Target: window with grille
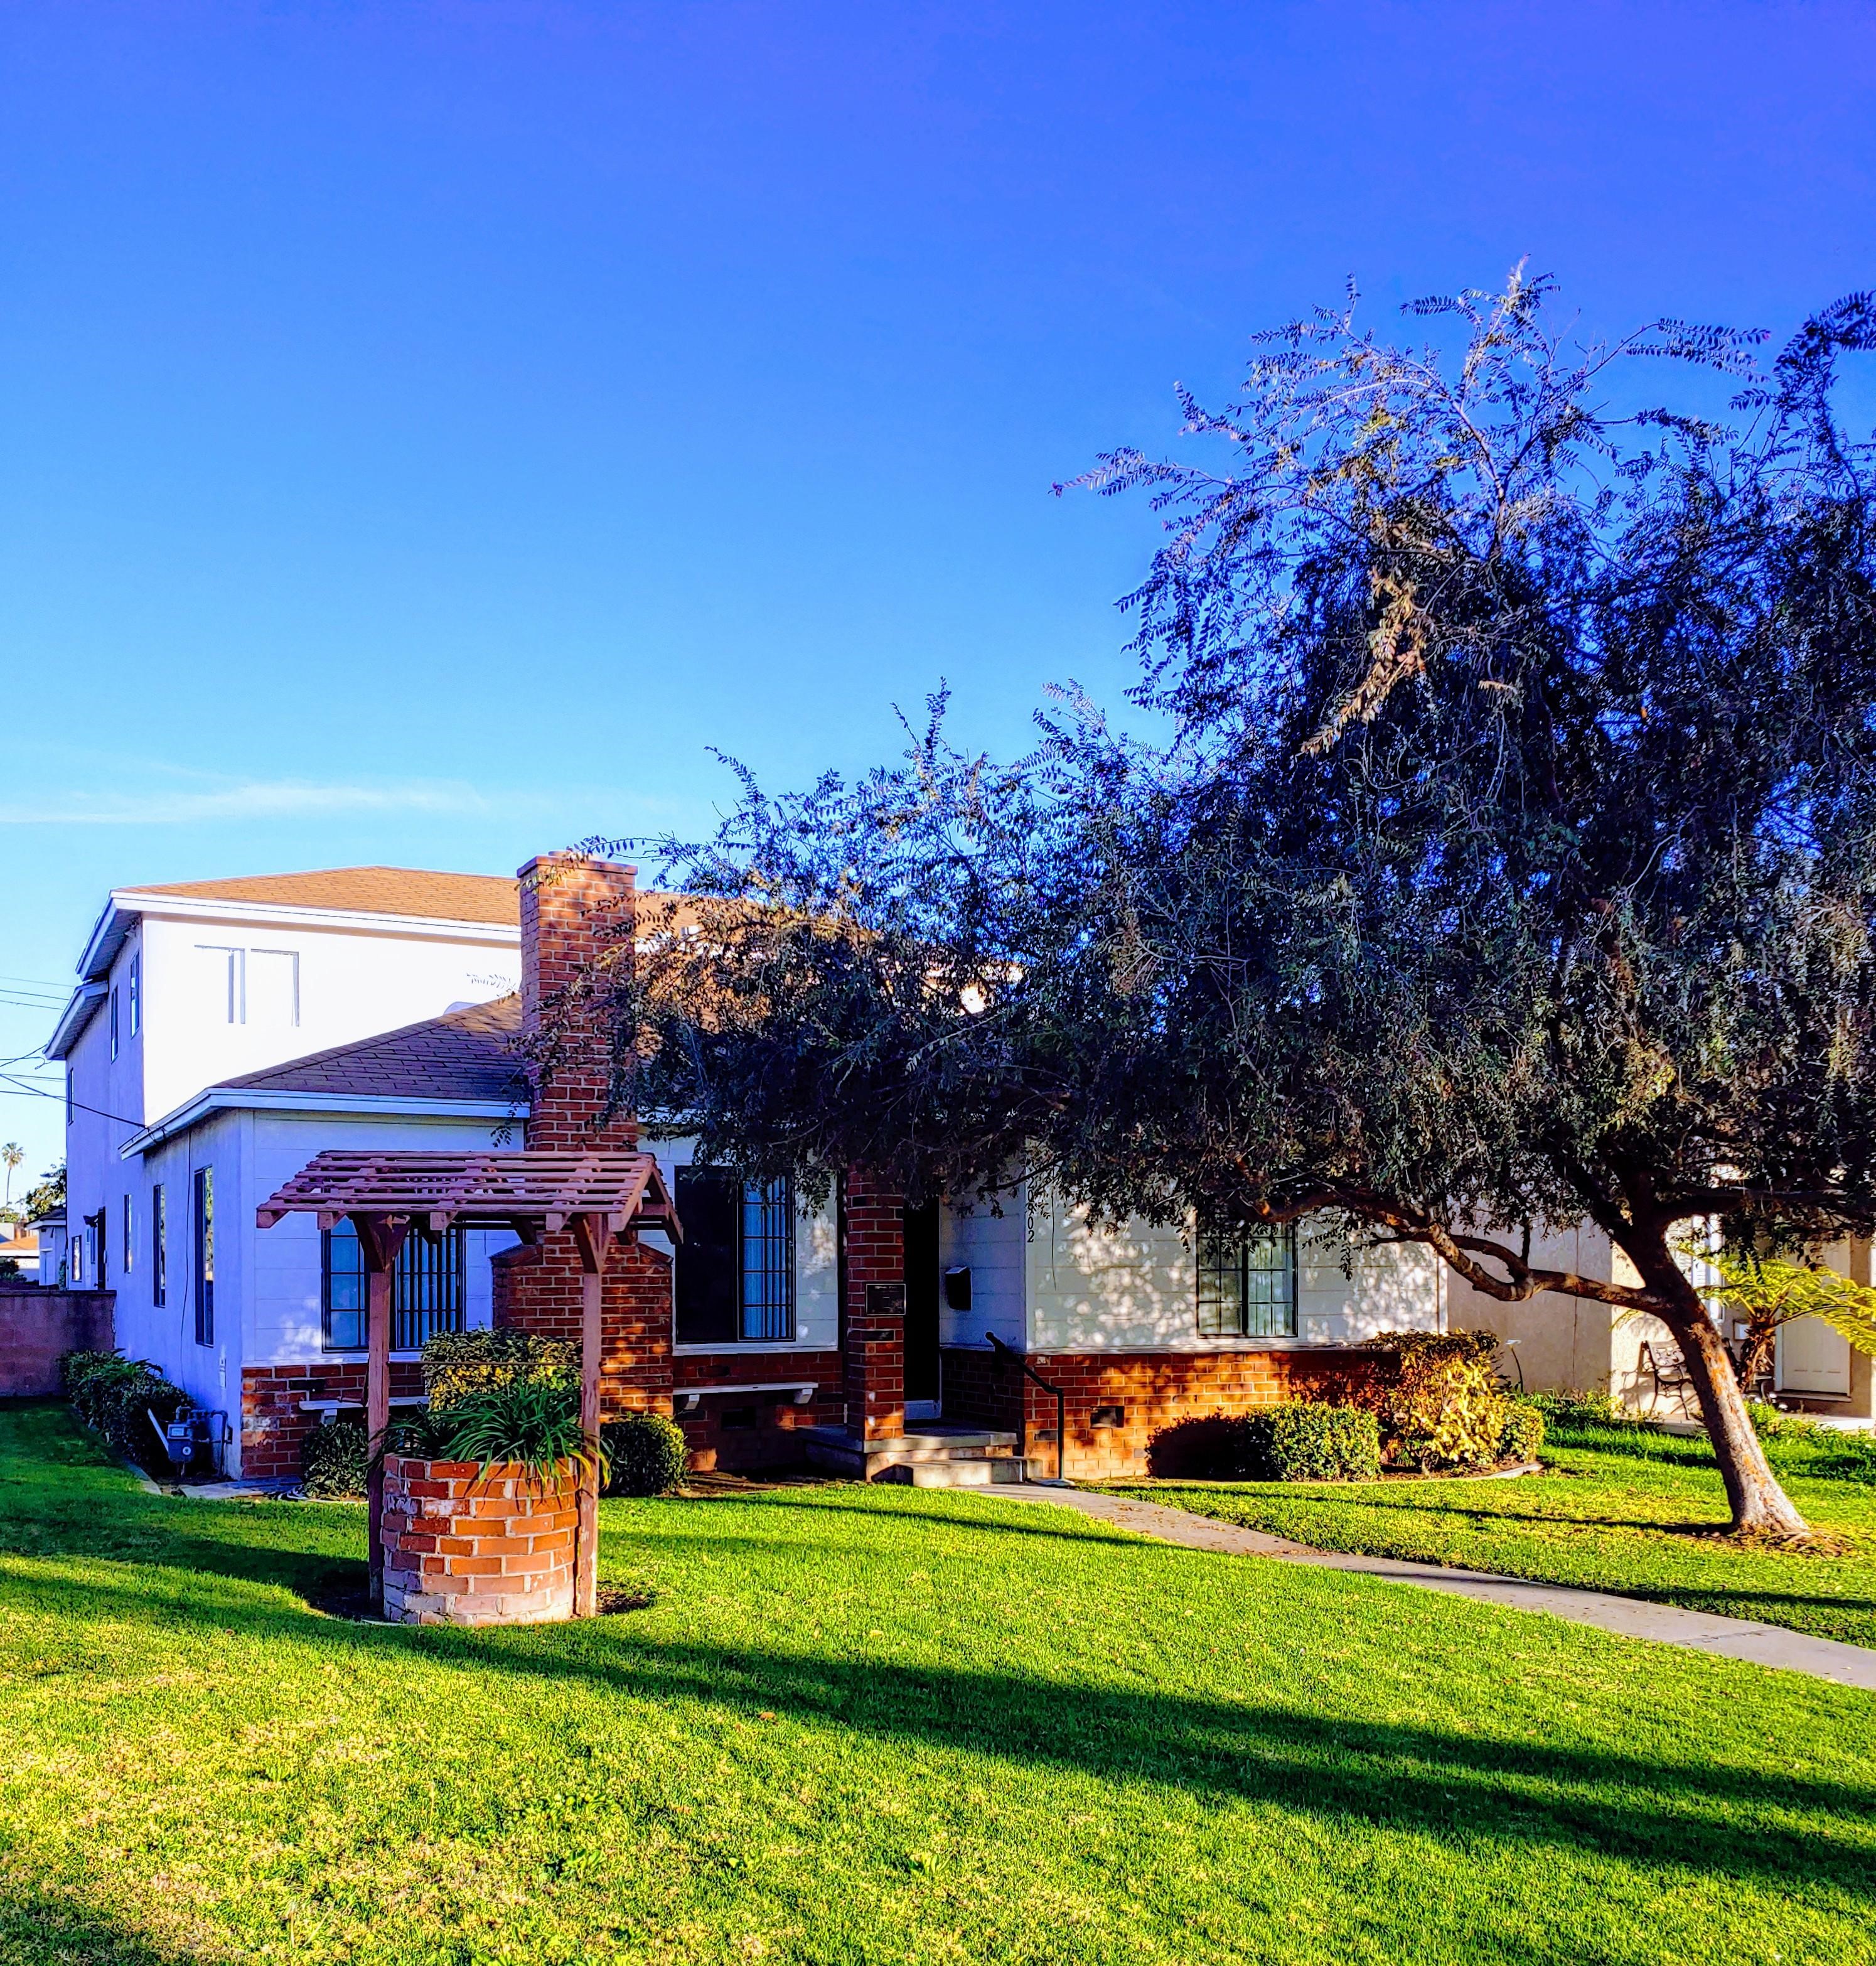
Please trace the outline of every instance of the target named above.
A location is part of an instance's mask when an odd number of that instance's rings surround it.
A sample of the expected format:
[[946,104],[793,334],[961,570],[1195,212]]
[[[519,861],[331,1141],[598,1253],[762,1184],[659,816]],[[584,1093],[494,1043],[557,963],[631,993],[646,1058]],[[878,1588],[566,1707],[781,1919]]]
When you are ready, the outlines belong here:
[[1273,1230],[1251,1233],[1235,1230],[1202,1232],[1199,1238],[1197,1278],[1198,1330],[1202,1336],[1257,1337],[1294,1336],[1297,1331],[1296,1247],[1294,1227],[1286,1226]]
[[745,1184],[721,1168],[685,1168],[676,1170],[677,1207],[685,1233],[677,1252],[675,1284],[676,1337],[681,1343],[791,1342],[795,1336],[792,1196],[787,1180]]
[[[412,1228],[402,1245],[392,1275],[391,1348],[395,1351],[417,1351],[432,1336],[463,1329],[463,1239],[459,1230],[433,1233]],[[363,1250],[355,1230],[349,1222],[339,1224],[322,1236],[322,1320],[325,1349],[337,1351],[366,1350],[369,1342],[367,1277]]]

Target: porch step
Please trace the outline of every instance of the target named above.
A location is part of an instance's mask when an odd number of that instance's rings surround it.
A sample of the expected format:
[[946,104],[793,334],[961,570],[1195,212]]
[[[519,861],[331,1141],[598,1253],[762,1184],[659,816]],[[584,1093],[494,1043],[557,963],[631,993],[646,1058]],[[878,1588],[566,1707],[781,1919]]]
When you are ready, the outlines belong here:
[[1014,1458],[1017,1436],[1013,1433],[934,1424],[913,1428],[902,1436],[863,1441],[842,1428],[824,1427],[803,1429],[809,1464],[827,1471],[865,1481],[885,1480],[925,1486],[982,1486],[1023,1480],[1027,1465]]

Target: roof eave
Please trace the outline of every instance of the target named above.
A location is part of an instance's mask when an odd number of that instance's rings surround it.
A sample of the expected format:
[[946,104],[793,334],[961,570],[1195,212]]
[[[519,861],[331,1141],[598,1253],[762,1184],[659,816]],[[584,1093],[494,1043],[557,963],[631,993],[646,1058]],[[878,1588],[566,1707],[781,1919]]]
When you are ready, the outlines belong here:
[[75,990],[44,1048],[45,1056],[56,1062],[66,1059],[98,1007],[108,994],[108,986],[100,981],[85,981]]
[[224,1110],[317,1114],[336,1117],[402,1117],[421,1120],[478,1119],[524,1124],[529,1114],[527,1101],[453,1097],[427,1099],[401,1094],[353,1094],[220,1087],[208,1088],[188,1103],[127,1138],[118,1149],[121,1159],[134,1159]]

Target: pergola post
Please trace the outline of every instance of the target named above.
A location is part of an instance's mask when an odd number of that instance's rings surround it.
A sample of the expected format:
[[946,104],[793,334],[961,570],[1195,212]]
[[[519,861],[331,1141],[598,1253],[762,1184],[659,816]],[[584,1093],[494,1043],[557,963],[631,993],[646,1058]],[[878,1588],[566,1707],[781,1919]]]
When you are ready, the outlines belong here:
[[367,1441],[368,1568],[369,1597],[375,1605],[382,1603],[382,1520],[383,1487],[382,1457],[390,1418],[390,1354],[393,1281],[395,1264],[408,1230],[408,1219],[360,1212],[350,1217],[359,1239],[367,1276],[367,1339],[366,1417]]
[[608,1216],[583,1213],[574,1217],[571,1223],[582,1264],[581,1378],[579,1411],[580,1429],[595,1450],[582,1475],[578,1500],[574,1596],[575,1617],[593,1616],[597,1611],[599,1474],[597,1452],[601,1421],[600,1393],[604,1271],[611,1245],[611,1223]]

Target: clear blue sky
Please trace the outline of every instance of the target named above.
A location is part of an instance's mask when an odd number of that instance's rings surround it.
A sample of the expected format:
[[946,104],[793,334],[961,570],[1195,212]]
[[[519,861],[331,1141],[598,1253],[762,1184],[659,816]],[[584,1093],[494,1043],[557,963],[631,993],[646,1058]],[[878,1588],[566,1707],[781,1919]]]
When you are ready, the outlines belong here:
[[[1412,294],[1492,280],[1522,255],[1558,276],[1597,333],[1666,311],[1776,328],[1876,275],[1876,14],[1866,4],[1762,5],[948,5],[73,4],[15,0],[0,18],[0,651],[8,715],[0,761],[0,1058],[40,1043],[56,994],[110,885],[375,860],[492,872],[585,834],[704,825],[723,787],[713,743],[783,783],[890,747],[892,710],[949,677],[964,732],[1007,750],[1046,682],[1071,675],[1114,695],[1128,673],[1112,601],[1139,572],[1155,534],[1141,506],[1047,495],[1104,445],[1175,442],[1174,380],[1220,394],[1240,371],[1248,334],[1359,281],[1379,314]],[[35,1172],[57,1149],[54,1104],[3,1097],[0,1136],[27,1142]]]

